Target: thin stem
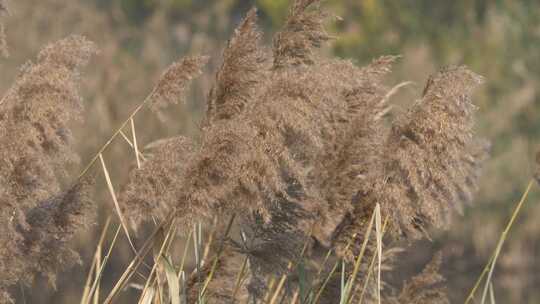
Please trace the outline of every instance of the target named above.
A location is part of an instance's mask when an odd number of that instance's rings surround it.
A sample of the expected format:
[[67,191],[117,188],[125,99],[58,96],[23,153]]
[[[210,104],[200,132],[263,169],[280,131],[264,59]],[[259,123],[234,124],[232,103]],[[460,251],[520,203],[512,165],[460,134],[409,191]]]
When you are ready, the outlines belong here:
[[95,291],[100,280],[98,279],[102,276],[103,272],[113,248],[118,236],[121,229],[120,228],[122,227],[119,226],[116,231],[110,247],[107,253],[99,270],[99,274],[97,279],[95,280],[89,293],[88,299],[88,303],[90,300],[94,292]]
[[111,216],[109,215],[106,220],[105,224],[99,239],[98,244],[96,248],[90,269],[88,273],[85,285],[83,292],[83,295],[80,303],[82,304],[86,303],[86,300],[91,287],[92,277],[93,272],[94,274],[94,269],[96,268],[97,256],[105,239],[106,233],[110,224],[111,220]]
[[120,133],[124,128],[130,121],[143,107],[145,105],[150,101],[154,93],[154,89],[143,101],[142,103],[138,105],[135,109],[113,134],[99,150],[82,171],[76,180],[80,180],[91,168],[99,158],[99,157],[108,147]]
[[[530,180],[528,185],[519,202],[514,210],[510,219],[498,242],[497,248],[484,268],[467,298],[466,297],[465,304],[469,303],[473,300],[475,293],[480,285],[485,275],[489,273],[487,282],[490,282],[493,271],[495,265],[500,252],[509,232],[521,210],[532,187],[534,183],[534,180]],[[486,292],[484,289],[484,293]]]
[[132,276],[137,268],[142,263],[144,258],[152,248],[152,245],[154,240],[162,228],[167,226],[171,223],[174,218],[176,212],[174,210],[160,225],[155,228],[153,232],[140,249],[139,253],[135,256],[113,288],[103,303],[108,304],[112,303],[115,298],[120,290],[122,289]]
[[129,243],[131,247],[135,254],[136,256],[137,252],[137,251],[134,246],[132,241],[123,215],[116,196],[109,173],[103,158],[102,154],[99,154],[99,158],[102,165],[103,171],[105,176],[109,191],[113,200],[121,225],[127,237]]
[[137,141],[136,132],[134,121],[134,119],[132,118],[130,119],[133,142],[133,145],[132,143],[135,152],[137,167],[139,170],[141,167],[141,162],[139,157],[139,153]]

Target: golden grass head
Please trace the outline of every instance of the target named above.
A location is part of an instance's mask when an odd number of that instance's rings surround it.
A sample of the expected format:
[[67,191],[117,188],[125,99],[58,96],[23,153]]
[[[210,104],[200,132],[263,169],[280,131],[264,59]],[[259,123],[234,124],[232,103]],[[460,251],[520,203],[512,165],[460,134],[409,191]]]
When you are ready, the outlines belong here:
[[186,90],[193,79],[202,73],[202,67],[208,62],[208,57],[204,56],[191,56],[181,59],[181,60],[170,65],[161,76],[150,98],[150,107],[154,110],[159,110],[171,104],[176,104],[184,101]]
[[229,119],[243,111],[246,106],[256,98],[258,87],[264,79],[264,75],[267,74],[268,55],[266,50],[260,45],[262,34],[257,27],[257,13],[256,9],[252,9],[235,30],[233,35],[223,52],[223,61],[219,69],[216,74],[216,82],[214,87],[210,91],[207,103],[206,124],[211,124],[214,120]]
[[275,36],[273,44],[274,62],[274,67],[293,66],[304,64],[313,64],[315,61],[314,49],[319,47],[330,38],[324,28],[324,20],[326,16],[320,8],[320,0],[298,0],[293,2],[290,9],[289,14],[281,31]]

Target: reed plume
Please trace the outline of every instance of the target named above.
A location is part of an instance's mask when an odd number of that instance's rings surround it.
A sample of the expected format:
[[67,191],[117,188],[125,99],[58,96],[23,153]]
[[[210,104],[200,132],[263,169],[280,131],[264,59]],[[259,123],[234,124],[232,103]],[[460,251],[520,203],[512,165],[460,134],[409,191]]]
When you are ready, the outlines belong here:
[[[242,252],[249,257],[249,283],[245,285],[251,297],[259,299],[267,292],[266,278],[290,274],[288,262],[297,259],[306,243],[308,260],[334,246],[339,257],[353,262],[364,240],[360,235],[366,230],[377,203],[390,219],[392,239],[403,236],[410,240],[425,236],[434,228],[447,228],[452,213],[472,197],[485,149],[474,133],[474,106],[471,102],[472,89],[481,82],[481,78],[464,67],[448,67],[430,79],[419,102],[389,123],[384,116],[389,110],[388,101],[393,92],[382,83],[396,57],[381,57],[362,69],[346,60],[321,58],[314,50],[330,37],[323,28],[325,15],[316,0],[295,0],[282,30],[274,36],[272,53],[268,55],[260,45],[260,35],[255,26],[255,11],[251,10],[235,31],[223,54],[223,63],[216,73],[216,83],[209,95],[206,115],[198,145],[190,145],[184,137],[168,141],[155,156],[134,172],[122,200],[128,215],[136,221],[148,220],[148,214],[159,216],[174,210],[181,224],[188,225],[202,218],[223,217],[236,214],[250,246],[228,246],[221,263],[237,262],[237,253]],[[231,289],[227,277],[218,271],[214,282],[216,290]],[[365,256],[373,258],[376,243],[370,239]],[[291,278],[285,285],[286,294],[290,294],[298,282]],[[217,294],[208,301],[218,303],[223,299]],[[174,99],[174,89],[168,99]]]
[[440,72],[431,78],[425,88],[421,101],[412,107],[408,113],[393,124],[392,131],[385,144],[388,154],[384,160],[385,180],[381,190],[383,194],[380,199],[387,213],[391,215],[399,233],[414,237],[418,237],[431,228],[444,228],[448,226],[451,210],[460,209],[464,199],[469,198],[476,186],[476,165],[471,169],[470,165],[483,155],[471,154],[477,144],[473,131],[475,106],[471,102],[472,91],[483,79],[464,67],[450,67]]
[[[407,114],[397,118],[393,123],[390,132],[373,152],[370,166],[368,182],[358,188],[354,210],[343,224],[335,242],[337,247],[343,249],[350,242],[354,232],[364,226],[372,213],[376,202],[380,202],[384,212],[392,217],[394,235],[413,239],[427,236],[429,230],[435,228],[447,228],[454,211],[460,211],[463,203],[469,201],[474,193],[481,164],[487,153],[485,143],[473,135],[474,111],[475,107],[471,102],[472,89],[481,82],[481,78],[464,67],[450,67],[438,73],[429,80],[421,100],[412,107]],[[355,256],[351,251],[344,254]]]
[[167,214],[172,211],[174,197],[170,194],[175,192],[176,188],[185,183],[184,173],[187,165],[195,155],[195,144],[188,138],[179,136],[173,138],[160,140],[150,145],[147,150],[152,157],[143,163],[140,169],[132,171],[130,174],[129,181],[119,198],[122,203],[123,214],[132,221],[135,228],[143,221],[151,217],[163,217]]
[[235,30],[233,35],[223,52],[223,61],[215,76],[215,85],[210,91],[207,103],[206,124],[210,124],[215,120],[228,119],[242,112],[247,105],[255,99],[256,91],[267,73],[268,53],[260,46],[262,33],[258,29],[256,24],[257,20],[256,9],[252,9]]
[[164,108],[168,105],[175,104],[184,100],[187,87],[195,77],[202,73],[201,69],[206,63],[208,59],[206,56],[193,56],[189,57],[186,57],[177,62],[171,64],[161,76],[150,97],[150,106],[153,110],[157,111]]
[[[129,181],[122,192],[120,198],[123,211],[130,220],[135,228],[144,220],[148,220],[149,216],[159,217],[171,211],[173,206],[174,195],[185,182],[185,175],[186,167],[197,150],[191,139],[181,136],[157,141],[148,146],[153,157],[143,163],[141,168],[130,173]],[[184,100],[186,92],[192,80],[199,75],[208,58],[204,56],[188,56],[170,65],[160,78],[149,97],[150,108],[157,111],[177,102]]]
[[[66,165],[77,162],[78,158],[72,149],[72,137],[69,127],[70,122],[81,119],[82,103],[78,93],[79,71],[96,51],[95,45],[81,36],[72,36],[46,46],[39,54],[35,63],[29,62],[23,67],[14,84],[2,99],[0,105],[0,209],[0,216],[3,220],[0,226],[0,290],[4,292],[15,282],[30,283],[38,273],[48,276],[52,281],[58,266],[73,260],[76,255],[66,247],[66,243],[71,239],[74,233],[93,221],[92,208],[87,196],[89,181],[81,180],[64,193],[60,191],[62,181],[66,175]],[[3,301],[10,301],[6,296]]]
[[292,66],[303,64],[312,64],[315,60],[314,49],[320,47],[322,43],[326,41],[330,38],[324,28],[324,20],[326,16],[320,8],[320,0],[298,0],[293,2],[283,28],[274,38],[273,52],[274,54],[274,67]]

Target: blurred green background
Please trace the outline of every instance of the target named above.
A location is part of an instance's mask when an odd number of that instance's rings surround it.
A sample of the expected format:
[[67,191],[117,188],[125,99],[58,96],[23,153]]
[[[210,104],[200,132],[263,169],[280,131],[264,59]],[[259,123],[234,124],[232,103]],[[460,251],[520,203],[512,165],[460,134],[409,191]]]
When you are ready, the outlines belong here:
[[[445,257],[444,270],[452,299],[458,303],[462,301],[494,247],[512,209],[534,171],[534,155],[540,136],[540,2],[532,0],[327,0],[324,5],[330,13],[342,18],[330,18],[328,29],[337,38],[321,51],[328,54],[351,59],[362,65],[381,55],[403,55],[388,80],[389,85],[410,79],[417,84],[403,91],[395,97],[396,111],[402,111],[419,96],[429,75],[447,64],[465,64],[486,78],[486,83],[475,93],[475,101],[478,106],[478,133],[492,142],[491,158],[486,163],[480,189],[475,204],[466,210],[464,217],[457,217],[451,231],[436,236],[432,243],[416,245],[417,250],[443,250]],[[77,129],[78,148],[84,161],[91,157],[118,125],[149,92],[162,70],[174,60],[186,54],[200,53],[213,56],[205,74],[193,87],[189,103],[170,109],[163,121],[146,112],[137,117],[139,142],[143,145],[159,138],[181,133],[191,135],[198,133],[198,124],[204,111],[205,95],[213,80],[212,72],[220,61],[220,52],[235,26],[251,6],[259,7],[260,23],[268,43],[287,15],[288,0],[49,0],[31,1],[10,1],[11,15],[5,23],[12,57],[1,60],[0,89],[4,92],[10,85],[22,64],[33,57],[45,44],[73,33],[85,34],[100,46],[101,52],[84,75],[82,88],[87,104],[86,120]],[[539,303],[540,296],[540,207],[536,188],[505,247],[495,274],[496,295],[501,303]],[[24,288],[24,297],[28,303],[71,303],[77,301],[89,263],[61,275],[56,293],[42,281],[36,285],[44,288]],[[129,149],[119,141],[107,154],[116,187],[121,188],[133,159],[126,159]],[[89,261],[97,241],[99,225],[75,245],[82,254],[83,261]],[[98,191],[97,197],[104,214],[112,209],[107,192]],[[122,265],[129,257],[129,250],[123,255],[115,255],[113,262]],[[109,282],[119,275],[120,266],[105,279]]]

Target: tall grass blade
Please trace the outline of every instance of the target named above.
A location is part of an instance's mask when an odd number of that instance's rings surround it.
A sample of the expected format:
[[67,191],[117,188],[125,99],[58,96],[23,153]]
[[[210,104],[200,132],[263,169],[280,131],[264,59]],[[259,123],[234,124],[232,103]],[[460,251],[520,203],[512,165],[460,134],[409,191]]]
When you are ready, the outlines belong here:
[[152,304],[155,294],[155,289],[154,287],[150,287],[147,292],[142,299],[141,304]]
[[274,286],[276,282],[275,276],[270,279],[269,285],[268,283],[268,288],[263,299],[262,303],[265,304],[269,302],[270,298],[272,295],[272,291],[274,288]]
[[[335,272],[339,266],[339,261],[335,262],[333,267],[329,273],[326,277],[325,280],[319,289],[315,297],[312,302],[314,304],[318,303],[319,300],[324,290]],[[357,233],[354,233],[353,235],[348,242],[344,250],[348,250],[348,249],[352,244],[355,239],[356,239]],[[330,251],[329,252],[327,255],[329,255]]]
[[[176,233],[175,219],[173,219],[171,224],[168,228],[168,230],[164,237],[160,238],[160,233],[157,234],[157,239],[154,240],[154,244],[153,248],[159,248],[158,252],[155,255],[155,262],[148,277],[144,288],[142,292],[142,299],[149,288],[154,285],[155,279],[154,281],[154,276],[157,270],[157,268],[160,264],[159,262],[166,252],[169,242],[170,238]],[[159,231],[163,232],[163,227]]]
[[496,304],[495,296],[494,291],[493,285],[491,281],[490,286],[490,303],[492,304]]
[[[358,303],[361,304],[365,295],[375,264],[378,258],[378,255],[373,255],[370,262],[366,276],[366,277],[360,296]],[[383,237],[386,231],[386,228],[389,221],[389,216],[386,216],[385,219],[382,229],[382,235],[381,239]],[[350,302],[348,303],[351,303],[354,297],[354,293],[352,298],[351,296]]]
[[491,277],[498,257],[500,252],[509,232],[521,210],[532,187],[535,181],[531,179],[528,184],[521,198],[513,212],[511,217],[505,229],[502,233],[495,251],[492,255],[488,263],[487,263],[465,301],[465,304],[470,303],[474,298],[475,294],[483,279],[486,274],[488,274],[488,276],[482,297],[482,303],[484,302],[487,292],[487,287],[491,281]]
[[98,245],[99,247],[96,252],[97,253],[96,260],[95,280],[96,282],[96,289],[93,296],[94,300],[94,304],[99,304],[100,286],[100,279],[101,279],[99,270],[101,269],[102,261],[102,249],[100,245]]
[[139,155],[139,151],[137,142],[137,138],[136,133],[134,121],[133,116],[131,119],[130,117],[131,129],[133,142],[132,144],[135,151],[135,152],[137,167],[139,170],[141,167],[141,163]]
[[244,274],[246,273],[246,269],[248,264],[248,257],[246,256],[243,261],[241,268],[238,274],[236,279],[234,289],[233,287],[232,300],[234,304],[236,297],[236,296],[241,285],[244,279]]
[[355,262],[354,268],[352,273],[348,280],[348,287],[346,291],[347,297],[343,303],[349,303],[350,299],[352,295],[352,287],[353,287],[359,272],[360,268],[369,240],[371,236],[371,232],[373,229],[373,225],[377,216],[377,207],[372,215],[364,236],[364,240],[361,247],[360,252]]
[[122,213],[116,196],[115,191],[112,184],[109,173],[106,166],[104,159],[101,153],[100,152],[99,157],[100,161],[102,165],[103,170],[106,180],[108,188],[112,198],[122,227],[125,233],[129,243],[131,247],[135,254],[137,254],[137,251],[134,246],[131,239],[127,226],[126,222]]
[[178,271],[178,278],[180,278],[180,277],[183,272],[185,276],[185,273],[184,268],[187,255],[189,249],[189,245],[191,241],[192,234],[192,230],[188,233],[188,237],[185,243],[184,251],[182,257],[180,264],[180,267]]
[[168,286],[169,290],[169,296],[172,304],[180,304],[180,290],[179,281],[175,271],[174,267],[168,259],[163,256],[160,260],[162,264],[165,271]]
[[378,304],[382,303],[381,302],[381,277],[382,255],[382,242],[381,219],[381,212],[380,205],[378,202],[375,209],[375,223],[377,243],[378,268],[377,273],[378,276],[377,281],[377,298]]
[[118,294],[133,275],[140,264],[142,264],[144,257],[149,253],[152,248],[153,243],[160,230],[161,229],[170,225],[174,218],[174,212],[172,212],[167,219],[164,220],[160,225],[156,227],[151,235],[147,239],[136,256],[132,260],[107,297],[103,303],[106,304],[111,304]]
[[179,279],[181,283],[181,304],[188,304],[186,282],[187,284],[186,279],[185,272],[183,271],[181,271],[179,275]]

